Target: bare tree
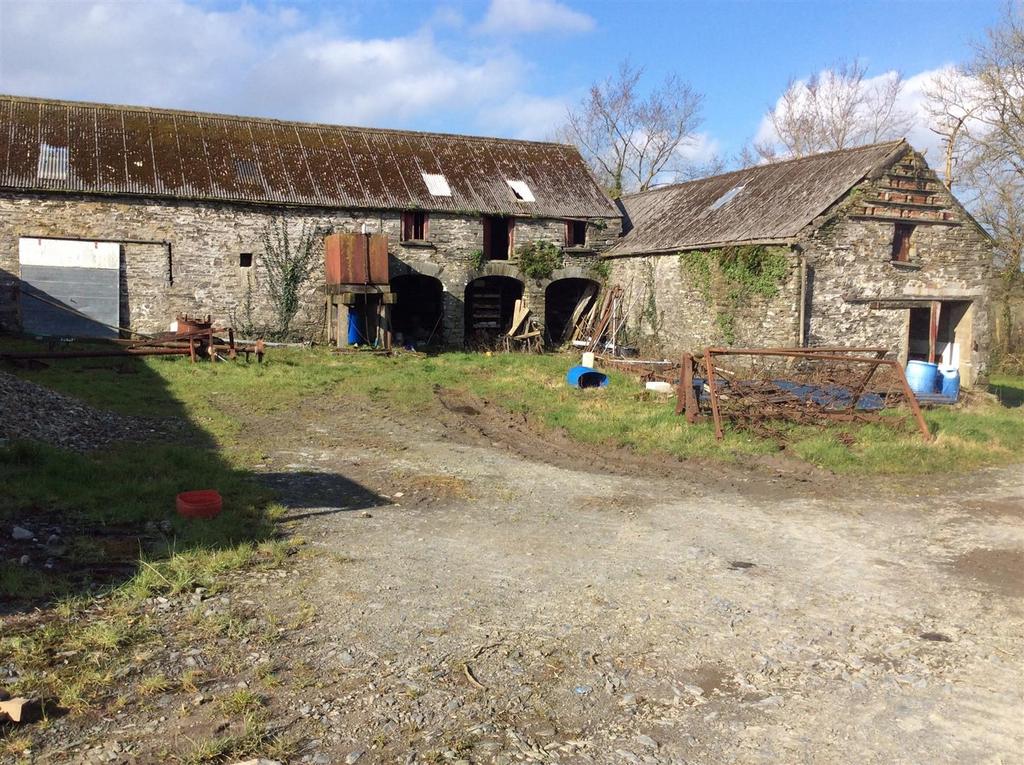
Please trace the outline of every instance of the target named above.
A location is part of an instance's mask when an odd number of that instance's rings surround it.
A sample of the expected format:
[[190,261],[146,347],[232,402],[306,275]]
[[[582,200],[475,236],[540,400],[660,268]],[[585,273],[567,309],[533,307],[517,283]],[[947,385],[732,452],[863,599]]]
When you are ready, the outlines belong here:
[[[778,102],[765,114],[774,134],[771,139],[755,143],[751,148],[761,161],[774,161],[887,140],[898,137],[910,127],[910,118],[897,107],[904,84],[902,76],[895,71],[878,78],[866,79],[866,66],[854,60],[839,63],[804,80],[791,79]],[[746,160],[754,156],[748,149]]]
[[945,72],[936,78],[926,92],[934,130],[943,137],[946,157],[946,183],[952,185],[954,178],[963,187],[967,203],[980,221],[994,236],[998,253],[1005,264],[1005,273],[1012,278],[1019,278],[1024,250],[1024,24],[1018,6],[1008,5],[1001,20],[975,48],[974,58],[966,66]]
[[968,149],[969,133],[976,114],[982,107],[977,86],[963,70],[955,68],[939,71],[924,88],[926,98],[925,107],[931,122],[930,129],[942,138],[944,161],[943,173],[946,185],[952,188],[956,179],[957,169]]
[[592,85],[588,94],[575,109],[569,109],[562,135],[577,146],[613,198],[632,191],[649,189],[658,180],[674,180],[687,172],[681,150],[694,140],[694,133],[701,123],[702,96],[675,74],[670,74],[660,86],[644,95],[639,88],[644,69],[632,66],[628,61],[621,63],[616,74],[599,83]]

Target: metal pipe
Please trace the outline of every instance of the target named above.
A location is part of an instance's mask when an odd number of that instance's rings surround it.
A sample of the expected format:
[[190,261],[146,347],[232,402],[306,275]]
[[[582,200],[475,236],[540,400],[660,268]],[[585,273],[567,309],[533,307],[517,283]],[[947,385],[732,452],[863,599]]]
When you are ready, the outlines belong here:
[[133,356],[166,355],[189,355],[189,348],[149,348],[135,349],[128,348],[113,350],[54,351],[36,352],[6,352],[0,353],[0,358],[20,360],[45,359],[78,358],[127,357]]

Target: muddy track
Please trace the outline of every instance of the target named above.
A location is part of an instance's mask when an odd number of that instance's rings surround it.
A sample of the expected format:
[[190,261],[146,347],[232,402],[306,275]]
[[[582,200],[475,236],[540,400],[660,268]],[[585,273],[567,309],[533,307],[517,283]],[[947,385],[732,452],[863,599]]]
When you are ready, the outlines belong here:
[[465,391],[439,388],[436,393],[441,412],[441,422],[448,437],[459,443],[502,448],[527,459],[580,472],[619,476],[679,479],[699,482],[711,481],[718,485],[749,487],[752,478],[771,479],[758,490],[773,492],[833,484],[836,477],[811,465],[782,457],[752,458],[741,464],[729,464],[693,459],[686,460],[662,453],[643,454],[619,445],[587,443],[573,439],[563,430],[548,427],[523,413],[509,411],[500,405]]

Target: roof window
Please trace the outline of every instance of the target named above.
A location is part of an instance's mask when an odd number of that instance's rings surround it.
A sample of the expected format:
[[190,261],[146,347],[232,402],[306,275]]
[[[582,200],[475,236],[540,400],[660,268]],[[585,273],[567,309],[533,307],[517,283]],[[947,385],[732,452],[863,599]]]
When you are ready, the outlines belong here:
[[439,196],[450,197],[452,193],[447,180],[443,174],[439,174],[421,173],[428,190],[432,196]]
[[235,159],[235,170],[237,178],[244,183],[262,185],[259,169],[256,161],[251,159]]
[[734,198],[744,189],[744,185],[739,185],[730,189],[713,202],[708,209],[716,211],[728,203]]
[[50,145],[46,143],[41,143],[37,171],[37,177],[41,180],[67,180],[69,172],[69,152],[68,147]]
[[535,198],[532,192],[526,183],[519,180],[506,180],[507,183],[515,195],[517,199],[527,202],[534,202]]

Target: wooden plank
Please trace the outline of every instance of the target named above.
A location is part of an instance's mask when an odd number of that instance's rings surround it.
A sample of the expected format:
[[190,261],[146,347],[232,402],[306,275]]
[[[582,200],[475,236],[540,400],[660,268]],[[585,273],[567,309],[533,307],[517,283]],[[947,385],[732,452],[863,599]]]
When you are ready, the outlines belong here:
[[941,310],[941,301],[932,301],[931,305],[929,331],[929,344],[928,363],[935,363],[937,339]]

